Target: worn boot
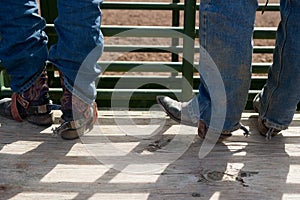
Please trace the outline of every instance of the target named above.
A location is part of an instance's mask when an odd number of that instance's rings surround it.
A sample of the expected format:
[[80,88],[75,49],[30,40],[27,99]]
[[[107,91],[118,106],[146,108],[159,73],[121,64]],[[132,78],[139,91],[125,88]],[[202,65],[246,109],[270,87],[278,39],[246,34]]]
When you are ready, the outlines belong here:
[[[212,140],[214,139],[208,138],[207,137],[207,133],[208,129],[206,125],[203,121],[199,121],[198,126],[198,136],[202,139],[204,140],[206,137],[208,140]],[[219,134],[218,139],[218,140],[216,141],[221,142],[227,138],[233,135],[230,132],[226,133],[228,132]]]
[[72,94],[69,90],[65,88],[63,79],[65,78],[61,72],[60,74],[62,87],[63,89],[63,95],[61,99],[61,109],[62,113],[63,113],[61,117],[62,121],[61,125],[53,130],[54,135],[61,135],[62,138],[68,140],[76,139],[88,132],[92,129],[97,119],[98,115],[97,110],[97,106],[96,101],[91,105],[84,102],[76,96]]
[[26,118],[28,122],[39,125],[43,126],[47,126],[53,124],[53,117],[51,111],[53,106],[50,102],[48,93],[49,89],[47,81],[48,81],[48,77],[45,69],[40,76],[32,86],[26,91],[21,94],[13,93],[11,98],[5,98],[0,101],[0,115],[1,115],[7,118],[17,120],[15,121],[22,122]]
[[259,116],[258,121],[257,128],[260,134],[266,138],[266,140],[270,140],[273,137],[279,134],[281,130],[279,130],[275,128],[270,128],[265,125],[265,120],[262,120]]
[[163,96],[157,96],[156,98],[157,102],[162,108],[165,113],[172,119],[177,122],[185,125],[197,127],[198,123],[199,115],[198,101],[196,96],[191,99],[190,101],[186,102],[180,102],[170,98],[171,97]]
[[[266,137],[266,140],[270,140],[273,137],[279,134],[281,130],[279,130],[275,128],[270,128],[265,125],[265,120],[262,120],[260,116],[258,119],[257,128],[259,132],[262,136]],[[255,112],[259,113],[260,109],[261,93],[258,93],[253,100],[253,108]]]

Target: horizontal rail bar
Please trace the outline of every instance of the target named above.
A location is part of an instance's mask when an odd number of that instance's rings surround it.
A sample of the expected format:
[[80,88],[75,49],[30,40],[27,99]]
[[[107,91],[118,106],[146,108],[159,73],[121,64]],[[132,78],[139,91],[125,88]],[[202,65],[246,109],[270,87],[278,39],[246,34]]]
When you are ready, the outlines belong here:
[[[166,88],[173,89],[177,89],[181,87],[182,76],[163,76],[159,75],[155,76],[147,76],[137,75],[133,76],[125,75],[115,75],[111,76],[107,75],[104,75],[99,78],[98,87],[102,89],[112,89],[110,88],[119,89],[135,89],[135,87],[142,89],[162,89]],[[265,85],[267,78],[266,74],[265,76],[253,76],[251,79],[251,84],[250,89],[261,89]],[[199,87],[200,81],[200,76],[196,75],[193,78],[193,88],[196,89]],[[122,81],[120,85],[120,81]]]
[[[105,36],[131,37],[157,37],[178,38],[182,38],[184,33],[183,28],[183,27],[160,26],[120,26],[104,25],[100,28]],[[274,39],[276,38],[276,34],[277,28],[275,27],[256,27],[255,26],[253,35],[254,39]],[[54,28],[54,24],[47,24],[45,31],[50,35],[56,35],[55,29]],[[196,35],[197,37],[199,29],[196,29],[195,37]]]
[[168,46],[150,45],[105,45],[104,50],[104,52],[144,52],[165,52],[178,53],[182,52],[183,48],[182,46]]
[[[180,45],[176,46],[169,46],[149,45],[105,45],[104,50],[104,52],[161,52],[178,53],[182,53],[183,49],[183,46]],[[275,47],[273,46],[254,46],[253,48],[253,52],[256,53],[273,53]],[[195,46],[195,52],[197,52],[199,51],[199,47],[197,46]]]
[[275,48],[275,46],[254,46],[253,51],[253,53],[273,53],[273,52]]
[[124,9],[129,10],[183,10],[184,8],[184,3],[172,3],[154,2],[104,2],[100,5],[101,9],[116,9],[120,10]]
[[[280,4],[278,3],[269,3],[265,10],[266,11],[280,11]],[[264,3],[260,3],[258,9],[258,11],[262,11],[262,10],[265,6],[265,4]]]
[[[277,27],[254,27],[253,38],[256,39],[276,39],[276,37]],[[199,29],[197,26],[196,31],[196,35],[198,38],[199,33]]]
[[276,37],[277,27],[255,27],[254,29],[253,38],[256,39],[276,39]]
[[[116,61],[112,62],[108,61],[99,61],[98,64],[108,71],[122,72],[131,71],[135,68],[140,70],[144,70],[141,72],[167,72],[180,71],[182,67],[182,63],[180,62],[153,62],[135,61],[137,62],[131,61]],[[140,67],[141,68],[136,68],[136,67]]]
[[269,68],[272,64],[273,63],[266,62],[264,63],[252,63],[252,73],[267,73]]
[[[132,37],[160,37],[175,38],[179,38],[183,37],[183,27],[160,26],[126,26],[106,25],[102,25],[101,28],[102,31],[105,36]],[[52,35],[56,36],[55,27],[54,29],[54,24],[47,24],[45,31],[46,31],[48,35]]]
[[160,26],[116,26],[104,25],[100,28],[105,36],[109,36],[130,37],[160,37],[175,38],[179,38],[183,37],[183,27]]
[[[101,9],[118,9],[137,10],[184,10],[184,3],[173,3],[155,2],[103,2],[101,5]],[[265,10],[266,11],[280,11],[280,4],[278,3],[269,3]],[[265,4],[260,2],[257,11],[262,11],[262,10],[265,6]],[[199,3],[197,3],[196,9],[199,10]]]
[[[134,70],[134,68],[141,66],[143,66],[142,70],[144,71],[142,72],[175,72],[173,71],[181,72],[182,70],[182,63],[180,62],[152,62],[124,61],[112,61],[114,62],[106,61],[98,61],[100,62],[96,62],[101,66],[104,67],[106,71],[121,72],[125,72]],[[252,63],[252,72],[255,73],[265,73],[269,70],[268,69],[272,64],[273,63],[264,62],[260,63]],[[57,70],[53,65],[48,62],[47,63],[47,70],[52,71]],[[162,66],[165,66],[170,67],[169,71],[166,71],[167,68],[162,68]],[[0,70],[2,70],[5,68],[0,64]],[[195,69],[198,65],[198,63],[194,63]],[[194,71],[196,72],[196,69]]]
[[[179,72],[181,72],[182,71],[181,62],[158,62],[130,61],[112,61],[114,62],[106,61],[99,61],[98,64],[106,69],[108,70],[106,71],[124,72],[132,70],[136,67],[142,66],[144,68],[138,68],[143,71],[140,72],[172,72],[171,70],[175,70]],[[272,64],[267,62],[265,63],[253,63],[252,66],[253,73],[265,73]],[[194,63],[195,71],[196,73],[196,69],[198,65],[198,63]],[[169,71],[165,70],[169,68],[165,68],[162,66],[166,66],[171,68]]]

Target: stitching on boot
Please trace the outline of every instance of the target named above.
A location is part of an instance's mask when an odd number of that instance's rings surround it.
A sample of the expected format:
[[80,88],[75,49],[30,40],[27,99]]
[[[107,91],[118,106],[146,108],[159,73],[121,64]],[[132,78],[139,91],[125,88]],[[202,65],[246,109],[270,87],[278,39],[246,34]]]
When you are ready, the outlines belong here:
[[[13,119],[19,122],[22,122],[23,121],[21,116],[20,115],[18,110],[17,105],[18,98],[22,98],[16,93],[13,93],[12,96],[11,108],[11,112]],[[21,105],[23,106],[22,103]]]

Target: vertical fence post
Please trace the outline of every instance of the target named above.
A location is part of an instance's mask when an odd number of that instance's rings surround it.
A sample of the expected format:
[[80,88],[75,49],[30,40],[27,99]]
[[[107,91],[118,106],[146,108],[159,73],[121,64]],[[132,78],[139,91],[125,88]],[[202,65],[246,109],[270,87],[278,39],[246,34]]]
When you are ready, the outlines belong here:
[[[178,27],[180,24],[180,11],[181,10],[177,9],[172,11],[172,26],[174,27]],[[174,53],[172,53],[172,62],[177,62],[179,61],[179,57],[178,54]],[[173,48],[174,46],[178,46],[179,44],[179,38],[172,38],[172,44]],[[173,3],[178,3],[181,1],[179,0],[173,0]]]
[[[45,19],[47,23],[53,23],[56,18],[58,14],[57,7],[57,0],[40,0],[40,6],[41,16]],[[48,47],[49,47],[53,44],[57,42],[57,37],[52,35],[49,35],[48,33]]]
[[[5,84],[4,83],[4,73],[3,75],[4,71],[5,70],[1,69],[0,74],[0,93],[1,99],[3,95],[2,94],[2,88]],[[1,62],[0,64],[1,66]]]
[[196,4],[196,0],[185,0],[184,17],[184,28],[183,49],[183,53],[182,74],[183,78],[182,85],[182,101],[184,101],[188,100],[193,96],[193,92],[192,90],[193,86],[194,56],[195,51],[194,49],[195,41],[195,37],[196,31],[195,33]]
[[57,0],[40,0],[40,4],[41,14],[44,19],[45,17],[45,19],[49,24],[49,22],[53,22],[57,16],[58,14],[58,12],[56,8],[57,2]]

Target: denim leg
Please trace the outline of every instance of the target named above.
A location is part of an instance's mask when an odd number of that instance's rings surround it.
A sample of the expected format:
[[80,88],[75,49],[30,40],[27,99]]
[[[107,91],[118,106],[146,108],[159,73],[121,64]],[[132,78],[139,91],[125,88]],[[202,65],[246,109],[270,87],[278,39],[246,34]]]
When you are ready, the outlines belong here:
[[[251,76],[252,48],[252,36],[254,27],[255,15],[258,4],[256,0],[202,0],[200,4],[200,19],[199,32],[200,44],[207,52],[211,57],[217,66],[224,84],[226,97],[219,97],[226,101],[226,108],[216,105],[218,109],[226,109],[226,116],[223,131],[232,131],[240,127],[240,120],[243,109],[244,110],[250,84]],[[200,113],[200,120],[202,120],[209,126],[211,118],[211,112],[212,108],[210,96],[210,88],[214,88],[215,86],[207,84],[204,77],[200,75],[201,81],[199,88],[199,95],[198,97]],[[204,62],[205,58],[200,54],[199,72],[205,74],[206,67]],[[213,79],[217,77],[212,77],[208,74],[206,78]]]
[[281,16],[281,20],[277,32],[276,45],[273,58],[273,64],[270,68],[268,74],[268,80],[263,90],[261,99],[260,112],[260,117],[264,120],[266,120],[266,126],[272,128],[282,130],[287,128],[291,122],[296,109],[297,104],[300,99],[300,92],[299,88],[300,82],[300,26],[299,22],[300,18],[300,0],[281,0],[280,4]]
[[55,27],[59,39],[57,44],[51,47],[49,54],[49,60],[63,73],[65,78],[64,82],[67,89],[87,103],[92,103],[96,95],[96,88],[95,81],[102,69],[96,63],[98,59],[101,55],[103,50],[103,36],[100,29],[101,21],[101,12],[99,6],[100,0],[58,0],[58,16],[55,22]]
[[3,65],[6,69],[11,78],[10,86],[14,92],[21,93],[25,91],[36,81],[44,67],[48,55],[47,44],[47,37],[43,31],[45,27],[45,20],[38,15],[38,7],[36,1],[32,0],[0,0],[0,59]]

